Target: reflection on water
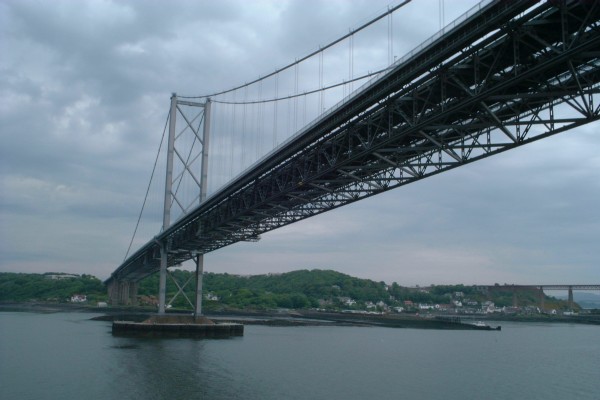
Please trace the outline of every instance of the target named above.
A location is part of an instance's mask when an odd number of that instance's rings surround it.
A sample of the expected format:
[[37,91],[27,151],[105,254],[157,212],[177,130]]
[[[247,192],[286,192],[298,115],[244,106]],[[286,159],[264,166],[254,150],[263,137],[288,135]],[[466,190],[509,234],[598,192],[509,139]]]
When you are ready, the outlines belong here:
[[112,337],[109,322],[89,321],[90,314],[37,314],[0,312],[0,392],[5,399],[59,399],[74,398],[97,399],[284,399],[360,399],[435,398],[454,399],[477,398],[504,399],[597,399],[600,392],[600,326],[544,324],[512,324],[504,322],[502,332],[416,330],[412,329],[341,327],[282,327],[246,326],[244,337],[225,339],[144,339]]

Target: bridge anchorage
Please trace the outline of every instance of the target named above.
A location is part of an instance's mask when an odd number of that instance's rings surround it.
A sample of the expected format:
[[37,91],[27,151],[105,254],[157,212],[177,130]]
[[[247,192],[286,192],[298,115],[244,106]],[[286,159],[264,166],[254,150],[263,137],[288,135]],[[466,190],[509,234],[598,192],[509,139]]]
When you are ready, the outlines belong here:
[[[197,288],[201,288],[202,255],[240,241],[257,239],[261,234],[318,214],[583,125],[600,119],[600,2],[573,1],[537,2],[512,2],[493,0],[481,3],[405,56],[395,61],[218,190],[206,198],[205,179],[197,180],[201,195],[194,205],[178,201],[171,190],[165,190],[165,221],[169,221],[172,204],[186,213],[173,223],[163,223],[162,231],[122,263],[107,281],[113,304],[133,303],[137,282],[154,272],[160,272],[159,313],[165,313],[164,284],[167,269],[192,259],[196,261]],[[197,141],[207,147],[210,115],[227,102],[226,93],[200,97],[201,103],[186,102],[174,96],[171,100],[172,113],[185,106],[196,107],[202,114],[195,122],[184,118],[187,127],[203,120],[203,129],[193,131]],[[207,161],[207,156],[187,158],[173,147],[171,158]],[[171,115],[169,136],[175,138],[175,117]],[[196,316],[201,313],[201,298],[196,294]],[[174,181],[167,167],[167,184]],[[192,166],[182,168],[194,176]]]

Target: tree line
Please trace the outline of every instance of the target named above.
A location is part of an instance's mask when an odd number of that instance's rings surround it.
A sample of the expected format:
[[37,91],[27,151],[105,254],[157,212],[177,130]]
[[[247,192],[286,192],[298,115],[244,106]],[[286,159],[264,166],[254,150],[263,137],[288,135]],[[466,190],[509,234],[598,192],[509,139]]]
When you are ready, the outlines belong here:
[[86,294],[89,302],[105,301],[107,297],[106,289],[102,281],[91,275],[74,275],[58,273],[33,274],[25,273],[10,273],[4,272],[0,274],[0,301],[7,302],[22,302],[33,301],[68,302],[74,294]]
[[[509,290],[484,294],[476,286],[454,285],[432,285],[426,288],[408,288],[395,283],[391,284],[353,277],[336,271],[315,269],[311,270],[300,270],[279,274],[254,275],[244,276],[222,273],[206,272],[203,277],[204,308],[208,310],[288,308],[292,309],[323,308],[335,310],[346,309],[365,309],[379,303],[379,309],[383,307],[406,307],[407,303],[447,304],[456,299],[481,303],[489,299],[499,307],[513,305],[513,292]],[[64,275],[63,280],[57,273],[35,274],[11,273],[0,273],[0,301],[7,302],[46,301],[67,303],[74,294],[86,294],[89,303],[108,300],[106,286],[97,278],[87,274],[72,276]],[[193,272],[179,269],[169,271],[172,278],[167,279],[167,295],[170,299],[179,291],[174,279],[181,285],[191,279],[184,291],[188,298],[193,301],[195,288]],[[156,301],[159,279],[158,274],[154,274],[139,282],[138,296],[143,299]],[[524,291],[516,293],[519,305],[536,305],[539,299],[538,293]],[[176,308],[192,309],[183,295],[179,295],[171,305]],[[546,305],[558,309],[566,307],[566,302],[546,297]]]
[[[300,270],[287,273],[243,276],[224,273],[205,273],[203,277],[203,291],[205,296],[209,293],[220,300],[216,301],[205,301],[205,307],[210,308],[264,309],[281,308],[316,308],[320,306],[323,300],[337,303],[340,298],[349,297],[359,302],[376,301],[389,297],[385,283],[364,279],[357,278],[331,270]],[[158,275],[152,275],[141,281],[138,293],[145,295],[156,295],[158,285]],[[176,280],[182,283],[187,281],[193,273],[185,270],[173,270],[170,275]],[[167,279],[167,293],[175,294],[177,290],[175,283]],[[187,301],[181,296],[172,304],[177,307],[187,307]],[[193,298],[194,284],[188,286],[186,293],[189,298]]]

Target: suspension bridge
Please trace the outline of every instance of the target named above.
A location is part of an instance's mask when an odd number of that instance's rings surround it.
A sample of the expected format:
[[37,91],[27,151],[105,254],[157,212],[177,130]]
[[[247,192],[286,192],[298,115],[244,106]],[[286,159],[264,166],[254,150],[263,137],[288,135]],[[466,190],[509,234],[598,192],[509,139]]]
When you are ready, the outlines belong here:
[[[162,227],[157,235],[123,260],[106,282],[112,304],[134,304],[139,280],[159,271],[159,313],[164,313],[167,269],[193,259],[196,264],[196,300],[192,302],[196,315],[201,315],[203,255],[236,242],[259,240],[261,234],[295,222],[600,119],[600,2],[589,1],[514,2],[487,0],[480,3],[399,59],[395,56],[393,18],[408,1],[398,4],[341,38],[307,56],[254,81],[229,90],[192,97],[172,95],[169,114],[163,135],[167,154]],[[388,37],[380,66],[364,68],[371,55],[356,51],[361,32],[386,21]],[[348,58],[347,76],[333,80],[327,70],[341,71],[341,67],[328,68],[328,57],[338,60],[341,46]],[[220,173],[208,182],[208,167],[218,165]],[[194,189],[185,194],[183,181]]]

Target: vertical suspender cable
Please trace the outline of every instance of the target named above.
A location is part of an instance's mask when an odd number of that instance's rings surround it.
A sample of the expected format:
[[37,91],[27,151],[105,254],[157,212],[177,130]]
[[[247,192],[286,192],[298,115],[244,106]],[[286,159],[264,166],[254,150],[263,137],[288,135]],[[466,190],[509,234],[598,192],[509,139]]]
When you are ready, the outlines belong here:
[[389,13],[391,14],[388,14],[388,46],[389,44],[388,53],[388,65],[391,65],[394,61],[394,50],[393,41],[394,37],[393,30],[393,13]]
[[[319,89],[323,89],[323,52],[322,50],[319,54]],[[318,114],[316,115],[321,115],[323,112],[323,91],[321,90],[319,94],[320,98],[319,99],[319,107]]]
[[387,65],[392,65],[392,15],[388,13],[388,61]]
[[[274,109],[273,136],[273,148],[275,148],[277,144],[277,136],[278,126],[277,128],[278,120],[278,101],[274,101]],[[278,96],[279,74],[275,74],[275,98],[279,97]]]
[[291,98],[287,100],[287,130],[286,135],[287,133],[286,139],[291,136],[292,130],[291,123],[292,119],[291,114],[292,102],[291,104],[292,100]]
[[354,36],[353,34],[349,36],[349,79],[350,83],[349,90],[351,93],[353,90],[353,70],[354,48]]
[[[262,103],[257,104],[258,108],[257,113],[257,132],[256,155],[256,160],[258,160],[260,156],[262,147],[262,124],[263,110],[264,104]],[[262,81],[259,81],[258,86],[258,99],[262,101]]]
[[[236,105],[230,105],[230,112],[232,115],[228,122],[229,130],[229,144],[230,148],[229,171],[229,180],[233,179],[233,167],[234,151],[235,143],[233,139],[234,137],[234,133],[235,129],[234,125],[235,121],[235,111]],[[237,91],[232,92],[233,101],[235,102],[236,93]]]
[[307,95],[304,95],[303,98],[303,118],[302,125],[305,126],[307,122],[306,120],[307,114]]
[[246,121],[247,103],[246,105],[247,98],[247,94],[248,86],[244,87],[244,97],[243,114],[242,121],[241,154],[241,170],[243,170],[245,166],[245,141]]
[[[298,129],[297,121],[298,111],[298,99],[296,96],[294,99],[294,117],[293,130],[295,133]],[[294,86],[294,95],[298,95],[298,81],[299,67],[299,63],[297,63],[294,68],[295,77]]]

